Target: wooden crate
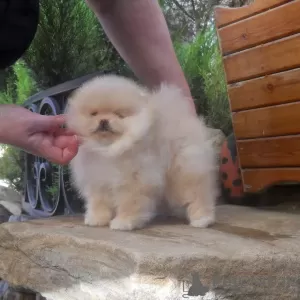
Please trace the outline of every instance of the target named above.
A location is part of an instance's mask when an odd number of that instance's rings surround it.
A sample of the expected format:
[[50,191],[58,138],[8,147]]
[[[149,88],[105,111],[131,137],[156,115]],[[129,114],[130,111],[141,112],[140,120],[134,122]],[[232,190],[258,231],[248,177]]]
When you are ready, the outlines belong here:
[[215,7],[215,21],[218,33],[220,48],[222,53],[234,130],[245,192],[256,192],[274,184],[285,182],[300,182],[300,0],[255,0],[252,4],[239,8]]

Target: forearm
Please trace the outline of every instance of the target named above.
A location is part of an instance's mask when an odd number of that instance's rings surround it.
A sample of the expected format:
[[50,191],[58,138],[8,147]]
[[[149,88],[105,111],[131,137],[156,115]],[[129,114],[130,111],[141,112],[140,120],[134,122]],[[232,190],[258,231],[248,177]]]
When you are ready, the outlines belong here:
[[106,33],[120,54],[141,81],[147,86],[151,88],[159,86],[162,82],[173,84],[182,89],[190,102],[192,110],[195,111],[194,103],[191,96],[189,87],[176,57],[166,22],[157,1],[153,0],[86,0],[90,7],[94,10],[100,21]]
[[16,129],[14,122],[18,116],[16,116],[15,112],[18,111],[18,107],[14,105],[7,105],[4,104],[0,105],[0,143],[3,144],[9,144],[13,143],[13,139],[14,135],[13,131]]

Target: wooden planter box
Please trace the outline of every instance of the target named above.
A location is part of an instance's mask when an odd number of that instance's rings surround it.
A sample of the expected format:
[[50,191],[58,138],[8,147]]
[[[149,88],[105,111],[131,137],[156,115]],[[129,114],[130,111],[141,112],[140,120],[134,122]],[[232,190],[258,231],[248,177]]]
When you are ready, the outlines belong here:
[[257,0],[248,6],[237,8],[215,7],[215,19],[228,87],[228,92],[233,123],[244,188],[244,192],[256,192],[274,184],[285,182],[300,182],[300,24],[300,0]]

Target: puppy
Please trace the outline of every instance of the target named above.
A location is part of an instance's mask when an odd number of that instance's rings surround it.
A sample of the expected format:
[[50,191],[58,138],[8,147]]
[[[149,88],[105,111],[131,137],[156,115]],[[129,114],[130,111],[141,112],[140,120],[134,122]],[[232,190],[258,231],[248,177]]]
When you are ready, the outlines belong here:
[[72,161],[70,165],[73,182],[86,203],[85,224],[92,226],[108,226],[112,229],[121,230],[130,230],[142,228],[158,214],[163,213],[187,218],[191,226],[204,228],[215,222],[215,202],[218,195],[216,171],[216,156],[211,142],[208,137],[208,130],[203,121],[190,113],[188,103],[179,89],[172,86],[162,85],[159,90],[149,91],[131,80],[121,77],[109,75],[93,79],[75,91],[68,101],[67,112],[67,125],[81,137],[82,141],[78,154]]

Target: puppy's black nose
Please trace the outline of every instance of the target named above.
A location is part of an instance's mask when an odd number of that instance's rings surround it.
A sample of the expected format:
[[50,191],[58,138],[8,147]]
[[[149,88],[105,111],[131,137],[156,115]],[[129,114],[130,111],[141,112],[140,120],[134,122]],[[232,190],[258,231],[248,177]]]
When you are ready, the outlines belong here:
[[104,131],[108,131],[109,129],[109,121],[106,119],[102,119],[99,124],[99,130]]

